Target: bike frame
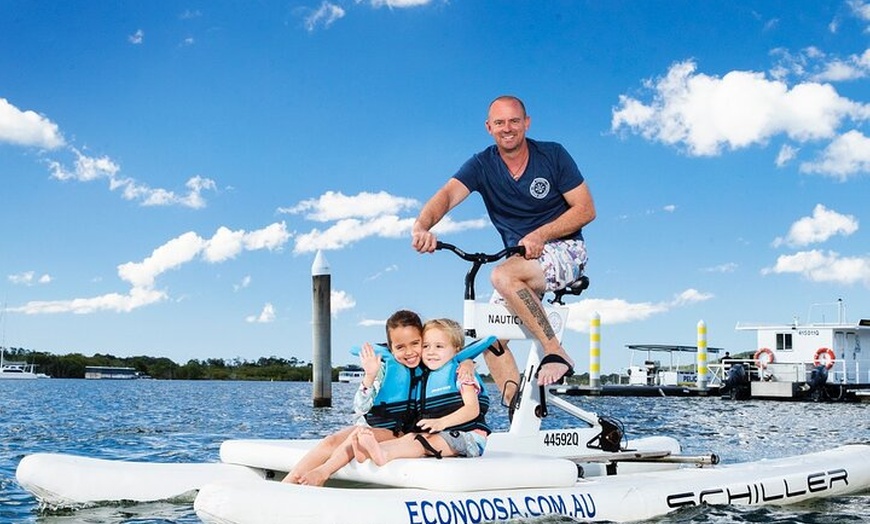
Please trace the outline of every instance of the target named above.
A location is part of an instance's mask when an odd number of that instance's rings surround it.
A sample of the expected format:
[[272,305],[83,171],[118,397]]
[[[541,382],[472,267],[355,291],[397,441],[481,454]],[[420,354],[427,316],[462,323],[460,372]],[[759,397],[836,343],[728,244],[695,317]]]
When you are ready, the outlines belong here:
[[[515,404],[509,434],[516,437],[522,436],[537,437],[540,432],[541,419],[547,416],[547,403],[554,406],[583,421],[593,428],[601,428],[598,415],[582,409],[556,396],[549,395],[546,387],[525,387],[530,384],[537,385],[536,372],[543,354],[541,346],[525,327],[519,317],[510,311],[505,305],[477,302],[475,294],[475,281],[481,266],[512,256],[524,254],[525,248],[521,246],[506,248],[494,254],[476,253],[467,253],[451,244],[438,241],[436,250],[449,250],[472,265],[465,277],[465,287],[463,307],[463,326],[468,337],[477,338],[493,335],[502,340],[517,341],[532,340],[525,367],[521,369],[518,400]],[[544,305],[544,310],[556,336],[561,341],[567,323],[569,308],[563,305]]]

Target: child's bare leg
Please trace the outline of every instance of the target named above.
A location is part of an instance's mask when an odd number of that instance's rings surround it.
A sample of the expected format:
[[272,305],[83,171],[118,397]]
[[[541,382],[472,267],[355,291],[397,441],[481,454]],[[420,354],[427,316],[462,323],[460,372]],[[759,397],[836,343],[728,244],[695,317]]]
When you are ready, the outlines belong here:
[[363,463],[368,457],[364,450],[360,446],[358,437],[359,435],[359,431],[352,436],[351,440],[351,444],[355,460],[359,463]]
[[[362,452],[363,460],[367,457],[372,459],[372,460],[376,465],[380,466],[384,465],[387,461],[383,452],[381,445],[375,437],[372,432],[363,430],[356,434],[356,438],[358,445],[358,449]],[[397,440],[402,440],[405,438],[403,437]],[[356,458],[359,462],[359,457]]]
[[330,456],[324,463],[302,475],[299,481],[300,484],[315,486],[322,486],[329,479],[330,475],[351,461],[354,456],[352,444],[357,431],[353,431],[345,440],[341,445],[336,448]]
[[373,442],[360,433],[358,439],[361,446],[376,465],[382,466],[388,462],[400,458],[419,458],[429,456],[429,452],[417,438],[424,438],[443,457],[454,456],[454,452],[438,434],[409,434],[397,439],[381,443]]
[[344,442],[347,438],[356,428],[355,426],[349,426],[339,431],[324,438],[299,461],[284,478],[282,482],[289,483],[300,483],[302,477],[310,471],[326,462],[332,454],[335,449]]
[[331,475],[349,463],[355,458],[354,442],[360,433],[365,433],[377,441],[393,437],[389,430],[363,427],[356,427],[338,447],[334,451],[324,463],[301,476],[299,483],[308,485],[321,486],[328,480]]

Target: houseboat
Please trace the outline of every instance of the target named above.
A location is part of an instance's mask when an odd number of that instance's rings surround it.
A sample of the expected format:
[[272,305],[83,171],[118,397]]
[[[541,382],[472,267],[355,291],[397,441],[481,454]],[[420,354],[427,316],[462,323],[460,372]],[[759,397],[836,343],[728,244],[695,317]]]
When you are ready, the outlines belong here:
[[144,378],[135,368],[129,367],[101,366],[86,366],[85,377],[87,379],[135,379]]
[[724,384],[720,391],[723,397],[738,399],[754,398],[828,400],[854,400],[866,397],[870,390],[870,319],[861,319],[856,322],[847,322],[842,301],[838,301],[837,322],[802,322],[797,318],[787,324],[737,324],[738,331],[755,331],[757,342],[751,358],[726,359],[723,363]]
[[349,365],[340,371],[338,377],[338,381],[342,383],[360,383],[365,376],[365,372],[362,367],[354,365]]

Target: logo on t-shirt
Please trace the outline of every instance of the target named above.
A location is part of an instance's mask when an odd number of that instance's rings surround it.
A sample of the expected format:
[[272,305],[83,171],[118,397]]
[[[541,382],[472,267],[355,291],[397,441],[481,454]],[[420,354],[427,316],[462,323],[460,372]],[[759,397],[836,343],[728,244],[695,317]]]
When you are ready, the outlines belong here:
[[532,182],[530,186],[530,195],[537,199],[541,199],[545,198],[548,194],[550,190],[550,183],[547,179],[543,178],[535,178]]

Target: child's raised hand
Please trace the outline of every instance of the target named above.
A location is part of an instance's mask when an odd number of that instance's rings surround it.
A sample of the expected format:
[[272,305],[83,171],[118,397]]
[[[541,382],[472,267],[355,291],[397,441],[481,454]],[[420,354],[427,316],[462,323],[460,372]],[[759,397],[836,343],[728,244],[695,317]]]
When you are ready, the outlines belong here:
[[370,343],[367,342],[363,344],[360,353],[360,359],[361,365],[367,376],[375,377],[380,369],[381,363],[380,357],[376,354],[373,347]]

